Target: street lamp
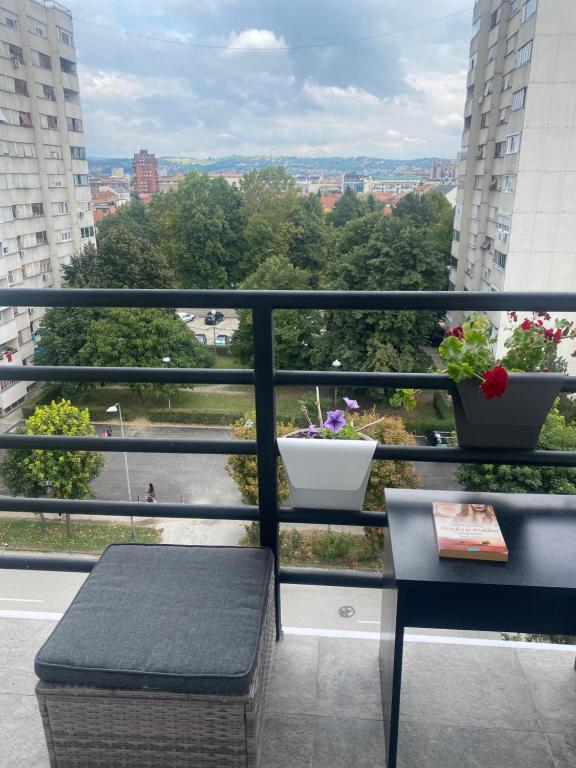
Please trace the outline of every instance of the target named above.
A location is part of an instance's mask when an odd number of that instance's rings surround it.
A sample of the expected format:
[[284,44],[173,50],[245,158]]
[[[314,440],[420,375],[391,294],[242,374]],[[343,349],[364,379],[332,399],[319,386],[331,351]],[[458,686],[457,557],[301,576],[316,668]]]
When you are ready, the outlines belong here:
[[[337,359],[335,359],[332,363],[332,367],[337,371],[341,369],[342,365],[342,363]],[[335,386],[334,389],[334,408],[336,408],[337,402],[337,386]]]
[[[162,358],[162,362],[165,367],[170,367],[171,362],[171,358],[168,356],[166,356]],[[171,409],[171,398],[169,393],[168,398],[168,405],[170,411]]]
[[[121,430],[121,438],[125,437],[120,403],[117,403],[105,409],[107,413],[119,413],[119,418]],[[124,450],[124,459],[128,497],[128,501],[132,501],[131,487],[130,484],[129,472],[127,454]],[[131,523],[131,535],[133,541],[135,538],[134,522],[132,514],[130,517]]]

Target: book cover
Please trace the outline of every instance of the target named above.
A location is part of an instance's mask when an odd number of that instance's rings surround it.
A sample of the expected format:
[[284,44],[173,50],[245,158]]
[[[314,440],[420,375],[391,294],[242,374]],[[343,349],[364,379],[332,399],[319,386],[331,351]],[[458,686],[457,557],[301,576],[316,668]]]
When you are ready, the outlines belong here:
[[508,561],[508,550],[501,532],[492,504],[464,504],[452,502],[433,502],[433,516],[439,556],[450,558],[460,558],[499,561]]

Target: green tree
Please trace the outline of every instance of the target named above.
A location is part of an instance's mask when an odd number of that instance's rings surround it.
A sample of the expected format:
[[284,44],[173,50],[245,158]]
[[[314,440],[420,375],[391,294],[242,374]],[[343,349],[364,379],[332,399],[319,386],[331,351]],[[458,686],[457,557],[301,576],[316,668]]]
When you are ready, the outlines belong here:
[[[333,256],[328,263],[325,278],[325,287],[336,290],[380,291],[441,290],[448,286],[443,254],[428,247],[428,229],[396,217],[373,213],[351,221],[343,228]],[[409,311],[362,311],[340,312],[333,311],[325,314],[325,331],[318,341],[316,359],[320,366],[328,368],[336,356],[341,361],[345,370],[416,371],[423,367],[421,348],[436,328],[438,316],[435,312]]]
[[[556,494],[576,494],[576,469],[565,467],[521,466],[486,464],[470,465],[464,464],[457,467],[456,478],[465,490],[488,492]],[[576,449],[576,426],[568,425],[556,406],[547,417],[537,447],[543,450],[559,450],[563,451]]]
[[177,189],[156,197],[152,205],[152,215],[161,237],[161,248],[176,272],[183,288],[227,288],[236,284],[252,270],[246,260],[242,228],[241,203],[239,193],[221,177],[213,178],[191,171]]
[[[137,309],[118,308],[105,310],[102,316],[90,324],[86,336],[86,340],[78,356],[80,364],[98,366],[139,367],[160,367],[162,357],[170,357],[173,366],[181,368],[210,367],[213,363],[213,355],[199,343],[184,323],[174,317],[171,311],[162,309]],[[130,383],[130,389],[137,392],[149,391],[153,395],[158,396],[176,391],[174,386],[145,383]]]
[[299,199],[297,204],[291,214],[291,221],[293,226],[290,236],[287,255],[294,266],[308,270],[312,277],[312,287],[317,288],[326,263],[331,242],[331,230],[327,224],[326,217],[320,199],[318,195],[309,195]]
[[[38,449],[24,450],[17,449],[7,451],[0,465],[0,473],[5,484],[12,495],[47,496],[62,499],[85,499],[93,495],[90,483],[100,472],[104,464],[103,454],[95,451],[80,451],[44,450]],[[27,420],[23,432],[28,435],[64,435],[69,437],[82,436],[92,436],[96,433],[90,422],[90,416],[87,409],[80,409],[63,399],[59,402],[52,401],[50,405],[39,406]],[[67,526],[70,535],[70,520],[67,514]]]
[[[321,316],[317,310],[281,310],[274,313],[274,330],[276,363],[279,368],[307,369],[310,365],[312,350],[320,330]],[[311,288],[312,278],[309,272],[294,266],[285,256],[272,256],[266,260],[252,276],[241,284],[243,289],[270,290],[307,290]],[[245,364],[251,364],[253,348],[252,329],[252,318],[250,310],[239,310],[239,328],[232,337],[231,350]]]
[[328,217],[329,223],[338,228],[344,226],[349,222],[363,216],[368,212],[366,200],[349,188],[348,188],[340,198],[338,199]]
[[137,236],[144,239],[151,245],[157,244],[159,236],[155,223],[151,214],[151,207],[141,202],[140,198],[136,197],[129,203],[120,206],[114,215],[103,217],[98,224],[97,240],[119,230],[128,231]]

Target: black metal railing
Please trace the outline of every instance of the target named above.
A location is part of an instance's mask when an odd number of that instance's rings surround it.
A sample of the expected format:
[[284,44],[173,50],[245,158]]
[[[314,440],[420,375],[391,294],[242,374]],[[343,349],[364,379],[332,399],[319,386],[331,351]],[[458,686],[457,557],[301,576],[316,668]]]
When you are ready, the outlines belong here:
[[[259,521],[261,544],[273,550],[276,564],[277,629],[281,630],[280,583],[368,587],[382,587],[382,574],[352,571],[281,567],[279,556],[279,524],[285,522],[371,526],[386,526],[386,513],[280,508],[277,499],[277,463],[275,387],[285,385],[320,385],[391,388],[406,387],[453,390],[454,385],[445,375],[349,372],[345,371],[302,371],[276,370],[274,363],[273,314],[277,309],[372,310],[388,311],[411,310],[459,310],[576,312],[576,293],[510,293],[400,292],[127,290],[49,290],[0,289],[0,305],[68,307],[191,307],[248,308],[253,314],[254,369],[206,369],[0,366],[0,380],[41,381],[252,384],[255,390],[257,440],[212,440],[177,438],[107,438],[104,448],[111,452],[242,454],[257,455],[259,506],[233,505],[221,506],[155,503],[153,516],[161,518],[213,519]],[[420,446],[378,445],[373,459],[470,463],[496,463],[559,466],[576,466],[576,451],[471,450]],[[57,512],[79,515],[137,516],[136,502],[81,501],[0,497],[0,511]],[[0,448],[28,448],[102,451],[103,445],[101,438],[0,434]],[[89,572],[97,559],[12,554],[0,556],[0,568]],[[576,377],[566,377],[563,392],[576,392]]]

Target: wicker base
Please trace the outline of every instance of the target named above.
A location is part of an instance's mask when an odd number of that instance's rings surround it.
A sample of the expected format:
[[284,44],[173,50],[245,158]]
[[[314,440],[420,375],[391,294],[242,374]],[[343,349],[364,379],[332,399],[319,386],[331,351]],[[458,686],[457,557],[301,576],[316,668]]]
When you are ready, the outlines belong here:
[[52,684],[41,681],[37,684],[36,692],[45,732],[51,768],[239,768],[258,768],[265,713],[265,699],[269,681],[275,637],[274,596],[272,587],[259,651],[258,662],[250,690],[246,695],[238,697],[215,696],[143,690],[111,689]]

